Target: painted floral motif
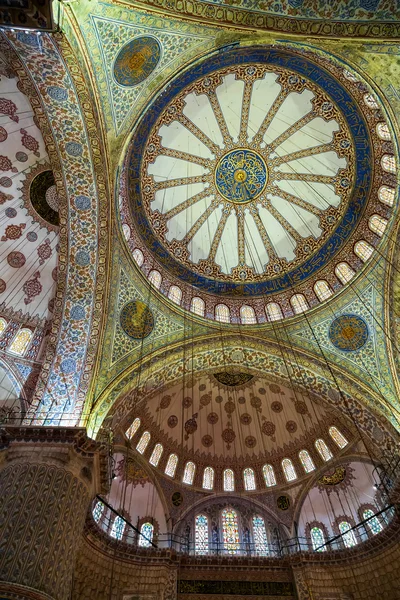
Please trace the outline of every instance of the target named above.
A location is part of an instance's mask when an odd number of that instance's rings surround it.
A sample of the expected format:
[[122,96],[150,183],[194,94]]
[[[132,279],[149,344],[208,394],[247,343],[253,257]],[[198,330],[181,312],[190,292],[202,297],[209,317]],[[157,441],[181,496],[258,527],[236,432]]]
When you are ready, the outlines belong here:
[[21,142],[24,147],[33,152],[35,156],[40,157],[40,154],[38,150],[39,148],[39,144],[35,138],[29,134],[28,134],[26,130],[22,128],[20,131],[22,135]]
[[213,425],[217,423],[219,419],[218,414],[214,412],[212,412],[208,414],[207,419],[208,423],[212,424]]
[[17,168],[12,166],[12,162],[11,161],[8,157],[0,155],[0,170],[3,171],[11,171],[17,174],[18,170]]
[[1,241],[14,240],[19,239],[22,235],[22,230],[26,227],[26,223],[23,223],[19,225],[11,225],[7,226],[5,230],[5,234],[1,237]]
[[182,405],[184,408],[188,408],[192,405],[193,401],[191,397],[184,397],[182,401]]
[[7,139],[8,135],[7,130],[2,127],[0,127],[0,142],[4,142]]
[[196,420],[198,416],[198,413],[195,413],[192,418],[186,421],[184,426],[186,434],[185,437],[186,440],[189,439],[189,435],[194,434],[197,429],[198,425]]
[[262,425],[261,429],[264,434],[268,436],[272,436],[275,434],[276,428],[275,424],[269,421],[265,421]]
[[172,415],[168,418],[167,425],[168,423],[168,427],[173,428],[178,424],[178,418],[176,415]]
[[40,272],[38,271],[34,274],[32,279],[26,281],[23,286],[23,290],[26,296],[24,299],[24,302],[26,305],[31,303],[33,298],[41,293],[42,289],[42,285],[38,280],[40,277]]
[[245,445],[249,448],[253,448],[256,446],[257,442],[255,437],[253,436],[247,436],[245,439]]
[[13,198],[13,196],[9,194],[5,194],[5,193],[0,191],[0,205],[5,203],[6,201],[14,199]]
[[271,405],[271,408],[273,411],[278,413],[282,411],[283,409],[282,403],[278,401],[273,401]]
[[171,396],[167,395],[168,396],[165,396],[161,399],[159,407],[162,409],[167,409],[171,402]]
[[286,424],[286,428],[289,433],[295,433],[297,429],[297,424],[293,421],[288,421]]
[[7,188],[12,186],[12,180],[8,177],[1,177],[0,180],[0,185]]
[[0,294],[4,292],[5,291],[7,286],[6,287],[6,282],[2,279],[0,279]]
[[0,98],[0,113],[7,115],[15,122],[19,122],[19,117],[15,114],[17,110],[17,107],[15,103],[8,99],[2,98]]
[[25,255],[18,251],[13,251],[9,253],[7,257],[7,261],[10,266],[14,268],[19,268],[23,266],[25,264],[26,260]]
[[52,255],[52,250],[50,245],[50,241],[47,237],[42,245],[40,245],[37,249],[37,253],[39,257],[39,265],[43,265],[48,258]]
[[240,420],[242,424],[246,425],[250,425],[251,421],[252,423],[252,418],[248,413],[244,413],[240,416]]

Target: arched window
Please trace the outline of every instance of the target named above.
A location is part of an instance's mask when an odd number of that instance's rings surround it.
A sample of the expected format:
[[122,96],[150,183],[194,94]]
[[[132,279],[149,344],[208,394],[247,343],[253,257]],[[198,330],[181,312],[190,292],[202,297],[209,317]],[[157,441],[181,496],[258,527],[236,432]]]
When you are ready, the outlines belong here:
[[245,490],[251,491],[252,490],[256,490],[256,485],[254,472],[252,468],[245,468],[243,472],[243,473],[244,484]]
[[148,279],[151,284],[157,289],[159,289],[161,285],[161,282],[162,278],[160,273],[156,270],[152,270],[149,274]]
[[309,453],[307,450],[301,450],[299,453],[299,457],[304,469],[305,473],[309,473],[315,470],[315,466]]
[[158,443],[157,443],[154,448],[151,455],[149,462],[155,467],[159,466],[158,465],[163,452],[163,448],[162,444]]
[[306,300],[303,294],[295,294],[290,298],[290,302],[292,306],[293,310],[295,314],[299,314],[304,312],[309,308]]
[[191,302],[190,311],[200,316],[204,316],[205,312],[205,303],[201,298],[197,297],[193,297]]
[[0,337],[5,330],[7,326],[7,322],[4,318],[0,318]]
[[234,491],[234,472],[230,469],[225,469],[223,472],[223,487],[224,491]]
[[316,526],[311,528],[310,533],[311,540],[312,544],[312,547],[314,551],[325,551],[326,549],[325,544],[325,537],[323,532],[321,528]]
[[338,278],[341,282],[342,284],[346,284],[347,283],[354,277],[355,273],[353,269],[345,262],[340,262],[335,268],[335,273]]
[[315,283],[314,288],[315,293],[318,298],[321,302],[329,298],[333,293],[328,283],[324,280],[320,280]]
[[384,171],[391,173],[395,173],[396,171],[396,161],[394,156],[392,155],[385,155],[387,154],[383,155],[381,161],[381,165]]
[[105,506],[102,501],[97,501],[95,506],[93,510],[93,517],[96,523],[98,523],[100,520],[104,512]]
[[374,109],[378,109],[380,107],[379,106],[372,94],[366,93],[364,96],[364,101],[366,105],[370,108]]
[[241,322],[244,324],[255,324],[258,322],[257,321],[254,309],[250,306],[246,305],[242,305],[240,309],[240,314]]
[[331,426],[329,429],[329,434],[334,441],[340,449],[343,449],[348,443],[347,439],[344,436],[335,426]]
[[176,469],[178,462],[178,456],[175,454],[170,454],[167,463],[165,470],[165,474],[166,474],[171,477],[174,477]]
[[391,138],[390,132],[389,128],[387,124],[383,122],[381,122],[377,124],[376,129],[378,135],[381,139],[386,140],[390,140]]
[[286,480],[289,482],[294,480],[297,479],[297,475],[295,469],[291,460],[287,458],[286,458],[282,460],[282,466]]
[[141,250],[137,248],[135,248],[132,254],[135,261],[139,267],[142,266],[142,265],[144,261],[144,256]]
[[276,485],[276,479],[274,471],[272,465],[267,464],[263,466],[263,474],[266,486],[269,487]]
[[330,450],[323,439],[317,439],[315,442],[315,447],[323,460],[326,462],[333,458],[333,456]]
[[144,431],[136,447],[136,450],[141,454],[143,454],[149,443],[151,437],[150,432],[146,431]]
[[32,330],[25,328],[19,330],[9,348],[9,352],[22,356],[25,353],[32,338],[33,334]]
[[118,540],[121,540],[123,536],[125,528],[125,522],[120,516],[116,516],[113,522],[111,531],[110,536]]
[[379,520],[375,515],[374,517],[374,512],[370,509],[365,509],[362,514],[362,516],[364,520],[369,519],[366,524],[368,528],[371,532],[374,535],[380,533],[383,529],[383,527]]
[[126,432],[126,436],[130,439],[134,436],[138,429],[139,429],[141,422],[140,418],[136,417]]
[[168,298],[174,302],[179,305],[181,304],[182,296],[182,291],[178,286],[172,285],[169,290],[168,294]]
[[347,522],[343,521],[339,523],[339,530],[342,535],[342,539],[345,546],[345,547],[349,548],[354,546],[357,545],[357,541],[354,533],[351,529],[351,525]]
[[269,554],[268,541],[264,520],[260,515],[256,515],[252,517],[253,535],[255,548],[255,552],[261,556],[266,556]]
[[381,186],[379,189],[378,194],[379,200],[384,204],[385,204],[389,206],[393,206],[394,205],[395,195],[395,189],[387,186]]
[[283,314],[280,305],[276,303],[272,302],[270,302],[265,306],[265,310],[267,317],[269,321],[275,321],[283,319]]
[[129,240],[131,236],[131,230],[128,224],[124,223],[123,226],[123,230],[124,236],[126,240],[126,241],[130,241]]
[[195,550],[196,554],[204,555],[209,553],[209,535],[208,520],[207,515],[201,514],[196,516],[195,523]]
[[237,513],[232,509],[225,509],[222,513],[222,532],[224,549],[230,554],[236,554],[239,549],[239,541],[240,543],[239,535]]
[[379,236],[382,237],[383,234],[387,226],[388,222],[387,220],[380,216],[375,214],[370,217],[368,224],[370,229]]
[[206,489],[211,490],[213,489],[214,481],[214,469],[209,466],[204,469],[203,476],[203,488]]
[[230,321],[230,311],[228,307],[224,304],[218,304],[215,308],[215,320],[216,320],[220,322],[229,323]]
[[192,485],[195,473],[195,469],[196,467],[194,463],[190,461],[188,461],[185,466],[184,474],[182,479],[183,483],[190,485]]
[[154,532],[154,527],[152,523],[146,522],[141,525],[140,532],[141,536],[140,534],[138,541],[138,546],[143,547],[150,547],[152,544]]
[[365,262],[370,258],[372,254],[374,249],[373,248],[369,243],[363,240],[358,241],[354,246],[354,251],[357,256],[364,262]]

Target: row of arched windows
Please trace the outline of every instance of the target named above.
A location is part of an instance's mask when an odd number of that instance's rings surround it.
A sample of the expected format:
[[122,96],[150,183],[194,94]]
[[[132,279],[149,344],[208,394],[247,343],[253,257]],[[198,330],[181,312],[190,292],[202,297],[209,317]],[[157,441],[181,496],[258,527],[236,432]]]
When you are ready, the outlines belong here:
[[[152,545],[154,534],[154,525],[149,522],[144,522],[140,528],[137,542],[139,547],[149,547]],[[112,520],[111,528],[109,530],[109,535],[118,540],[122,540],[126,531],[127,523],[123,518],[118,515]],[[96,503],[92,511],[93,517],[96,523],[100,523],[105,513],[105,504],[99,500]]]
[[[26,352],[31,341],[33,337],[33,331],[28,328],[19,328],[13,337],[7,349],[8,352],[18,355],[23,356]],[[8,323],[4,318],[0,317],[0,338],[7,327]]]
[[[337,525],[343,544],[346,548],[350,548],[358,544],[356,535],[352,526],[347,520],[341,520]],[[365,527],[368,532],[373,535],[380,533],[383,529],[383,525],[379,518],[376,516],[371,508],[366,508],[361,512],[362,519],[365,523]],[[325,551],[327,548],[326,543],[327,541],[325,533],[322,527],[315,526],[310,529],[310,537],[313,550],[318,551]]]
[[[257,489],[255,473],[252,468],[248,467],[243,470],[243,482],[245,490],[252,491]],[[292,482],[298,477],[292,461],[288,458],[284,458],[281,463],[282,469],[287,482]],[[235,474],[232,469],[228,468],[223,470],[223,490],[230,492],[235,491]],[[308,451],[304,449],[299,452],[299,458],[306,475],[312,472],[316,467]],[[212,466],[204,467],[202,483],[203,489],[213,490],[214,486],[215,472]],[[334,456],[323,439],[319,438],[315,442],[315,447],[324,462],[331,460]],[[331,426],[328,431],[330,436],[341,450],[349,443],[337,427]],[[193,485],[196,467],[194,462],[188,461],[185,465],[182,482],[188,485]],[[265,483],[268,488],[277,484],[273,465],[265,464],[262,470]],[[175,453],[171,453],[168,458],[164,473],[173,478],[178,464],[178,457]],[[157,443],[152,450],[149,461],[152,466],[157,467],[163,453],[163,447],[161,443]],[[142,455],[150,442],[151,436],[150,432],[144,431],[136,446],[136,450]],[[125,433],[130,440],[140,427],[141,421],[138,416]]]

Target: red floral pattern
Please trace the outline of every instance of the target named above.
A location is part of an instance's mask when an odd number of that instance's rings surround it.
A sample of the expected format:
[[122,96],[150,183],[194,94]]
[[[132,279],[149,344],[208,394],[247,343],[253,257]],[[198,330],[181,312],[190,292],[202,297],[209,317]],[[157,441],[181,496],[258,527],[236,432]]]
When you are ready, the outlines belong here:
[[26,296],[24,299],[24,303],[27,304],[31,303],[33,298],[41,293],[42,289],[42,285],[38,280],[40,277],[40,272],[38,271],[34,274],[32,279],[26,281],[23,286],[23,290]]
[[22,135],[21,142],[24,147],[33,152],[35,156],[40,157],[39,146],[39,144],[35,138],[29,134],[28,134],[26,130],[22,128],[20,132]]
[[12,224],[12,225],[7,226],[5,230],[5,235],[1,236],[1,241],[14,240],[19,239],[22,235],[22,231],[26,226],[25,222],[24,224],[16,225]]
[[11,161],[8,157],[0,155],[0,170],[3,171],[11,171],[17,174],[18,170],[17,168],[12,166],[12,162]]
[[47,260],[52,254],[52,250],[50,244],[50,239],[46,238],[43,244],[42,244],[37,248],[37,252],[40,259],[39,262],[40,265],[43,265],[46,259]]
[[17,105],[16,107],[15,103],[8,99],[2,98],[0,98],[0,113],[2,113],[8,115],[14,122],[18,122],[19,121],[19,117],[15,114],[17,110]]

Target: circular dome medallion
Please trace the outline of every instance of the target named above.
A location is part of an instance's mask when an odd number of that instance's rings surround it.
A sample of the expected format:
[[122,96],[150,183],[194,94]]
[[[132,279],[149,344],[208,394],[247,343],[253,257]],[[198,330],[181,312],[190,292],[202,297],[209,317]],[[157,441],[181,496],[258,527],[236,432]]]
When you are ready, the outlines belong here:
[[347,352],[358,350],[364,346],[368,339],[368,327],[364,319],[357,315],[346,314],[338,317],[332,322],[329,328],[329,338],[332,344],[338,349]]
[[134,339],[142,339],[148,336],[152,331],[154,327],[154,319],[151,311],[145,303],[135,300],[127,303],[122,309],[120,315],[120,323],[123,330],[128,336]]
[[140,36],[127,43],[119,52],[115,60],[114,67],[114,76],[117,83],[123,86],[128,87],[137,85],[145,80],[155,69],[159,61],[161,53],[161,47],[158,40],[150,36]]
[[268,176],[267,168],[264,159],[254,151],[245,149],[237,149],[229,152],[221,157],[217,165],[215,173],[215,183],[218,193],[226,199],[234,203],[241,204],[247,203],[259,196],[266,187]]

